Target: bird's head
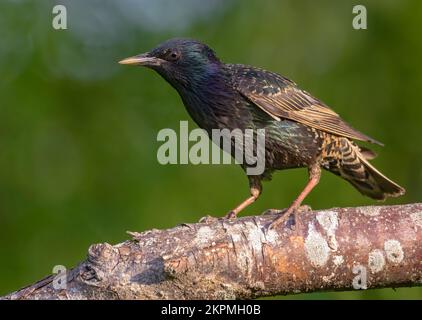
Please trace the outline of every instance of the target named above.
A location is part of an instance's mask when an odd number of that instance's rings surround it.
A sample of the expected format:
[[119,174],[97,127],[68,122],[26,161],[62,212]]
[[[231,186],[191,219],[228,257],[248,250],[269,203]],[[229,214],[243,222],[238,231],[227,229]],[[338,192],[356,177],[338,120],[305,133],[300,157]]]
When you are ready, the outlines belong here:
[[155,70],[176,88],[185,87],[208,76],[217,70],[220,64],[219,60],[216,56],[213,50],[206,45],[198,41],[192,39],[178,38],[174,38],[166,41],[155,48],[151,51],[121,60],[120,64],[134,65],[147,67]]

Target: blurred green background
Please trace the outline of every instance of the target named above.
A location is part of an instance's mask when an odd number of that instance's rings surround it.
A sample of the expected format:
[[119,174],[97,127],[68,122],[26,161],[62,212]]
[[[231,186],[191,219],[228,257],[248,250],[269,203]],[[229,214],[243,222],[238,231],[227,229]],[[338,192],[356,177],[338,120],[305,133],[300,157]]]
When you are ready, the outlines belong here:
[[[160,165],[156,159],[158,131],[163,128],[179,129],[179,121],[189,119],[191,128],[195,126],[189,118],[176,92],[156,74],[149,70],[120,66],[116,62],[122,58],[148,50],[167,38],[181,36],[197,38],[209,44],[224,61],[257,65],[285,75],[331,106],[356,128],[385,143],[385,148],[373,147],[381,156],[372,162],[382,171],[408,189],[406,196],[385,202],[390,204],[420,201],[422,184],[421,109],[422,73],[422,1],[328,1],[190,0],[48,1],[0,0],[0,294],[5,294],[49,274],[54,266],[59,264],[71,267],[83,259],[90,244],[100,242],[116,243],[128,239],[124,231],[171,227],[183,222],[193,222],[207,214],[221,216],[248,195],[247,179],[237,165]],[[291,170],[276,173],[272,182],[265,184],[262,198],[244,213],[257,214],[268,208],[286,207],[303,187],[307,176],[306,170]],[[326,172],[319,186],[305,202],[315,209],[339,206],[374,204],[372,200],[365,198],[346,182]],[[422,298],[422,288],[340,292],[333,292],[291,296],[287,298],[341,299],[346,298]],[[53,4],[65,4],[68,11],[68,30],[52,29]],[[352,29],[352,6],[364,4],[368,11],[368,30]]]

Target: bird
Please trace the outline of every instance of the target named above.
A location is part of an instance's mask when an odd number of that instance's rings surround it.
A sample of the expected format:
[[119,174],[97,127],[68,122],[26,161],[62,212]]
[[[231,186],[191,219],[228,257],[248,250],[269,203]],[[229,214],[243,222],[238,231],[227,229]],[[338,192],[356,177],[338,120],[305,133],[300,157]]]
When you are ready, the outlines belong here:
[[[331,172],[347,181],[362,194],[377,200],[400,196],[405,193],[405,189],[382,174],[369,161],[378,155],[371,150],[359,145],[357,141],[367,142],[383,146],[383,144],[353,128],[323,102],[304,90],[300,89],[296,83],[280,74],[249,65],[224,63],[209,46],[195,39],[183,38],[174,38],[165,41],[150,51],[121,60],[119,64],[140,66],[152,69],[165,79],[179,94],[188,113],[198,126],[209,133],[214,129],[265,130],[265,171],[258,175],[247,175],[249,182],[250,196],[226,214],[225,218],[233,219],[244,209],[256,201],[262,193],[262,182],[271,178],[274,171],[297,168],[308,168],[308,180],[300,195],[271,223],[270,228],[276,227],[286,221],[291,214],[300,212],[305,198],[320,181],[322,169]],[[242,163],[241,167],[246,171],[248,164]]]

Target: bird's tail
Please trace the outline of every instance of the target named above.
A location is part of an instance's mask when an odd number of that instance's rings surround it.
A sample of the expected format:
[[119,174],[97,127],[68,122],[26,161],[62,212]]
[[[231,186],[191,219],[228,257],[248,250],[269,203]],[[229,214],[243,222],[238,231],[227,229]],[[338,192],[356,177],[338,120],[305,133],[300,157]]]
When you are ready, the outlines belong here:
[[342,153],[342,159],[334,172],[348,181],[362,194],[377,200],[383,200],[388,197],[397,197],[403,195],[406,190],[385,176],[367,161],[374,158],[376,154],[370,150],[356,145],[348,139],[343,139],[346,140],[345,152]]

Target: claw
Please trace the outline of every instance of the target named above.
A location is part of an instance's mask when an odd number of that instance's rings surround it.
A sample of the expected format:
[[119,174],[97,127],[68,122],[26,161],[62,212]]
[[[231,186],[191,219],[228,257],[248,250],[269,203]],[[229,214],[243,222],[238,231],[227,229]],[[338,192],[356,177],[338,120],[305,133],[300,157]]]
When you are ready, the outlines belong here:
[[224,218],[227,219],[235,219],[237,215],[236,214],[233,210],[232,210],[228,212]]
[[261,215],[268,215],[283,214],[283,213],[285,210],[286,209],[279,210],[281,209],[268,209],[264,211]]
[[200,218],[198,222],[201,223],[211,223],[215,222],[219,220],[219,218],[213,217],[209,215],[207,215],[205,216],[201,218]]
[[301,205],[300,207],[296,209],[298,213],[300,213],[312,211],[312,208],[308,205]]
[[[308,212],[312,210],[310,206],[306,205],[302,205],[297,208],[291,207],[287,209],[281,210],[280,214],[282,214],[274,220],[269,226],[269,230],[273,229],[287,221],[290,217],[293,214],[294,222],[291,226],[296,225],[296,219],[299,214],[304,212]],[[272,210],[274,209],[269,209]]]

